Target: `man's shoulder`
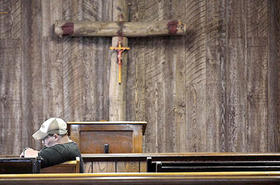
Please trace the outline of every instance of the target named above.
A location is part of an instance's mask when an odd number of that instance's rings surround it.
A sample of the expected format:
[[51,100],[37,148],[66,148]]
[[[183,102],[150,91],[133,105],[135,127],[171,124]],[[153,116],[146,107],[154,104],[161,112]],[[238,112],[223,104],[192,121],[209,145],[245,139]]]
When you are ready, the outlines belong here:
[[77,143],[76,143],[72,141],[70,142],[65,143],[61,144],[59,144],[57,145],[64,146],[65,146],[77,148],[78,147]]
[[74,149],[78,148],[78,145],[74,142],[66,142],[68,143],[57,144],[53,146],[48,147],[44,147],[41,151],[47,151],[56,150],[60,151],[66,148],[69,148]]

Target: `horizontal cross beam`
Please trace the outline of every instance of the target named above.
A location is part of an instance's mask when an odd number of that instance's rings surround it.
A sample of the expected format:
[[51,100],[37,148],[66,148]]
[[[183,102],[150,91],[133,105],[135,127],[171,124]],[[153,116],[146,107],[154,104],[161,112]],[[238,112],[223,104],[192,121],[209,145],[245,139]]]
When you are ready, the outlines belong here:
[[171,35],[184,35],[186,32],[186,24],[185,24],[178,20],[173,20],[171,21],[145,22],[89,22],[91,21],[85,22],[77,22],[57,21],[54,26],[55,32],[60,37],[68,35],[71,36],[96,36],[111,37],[115,36],[132,37],[158,36]]

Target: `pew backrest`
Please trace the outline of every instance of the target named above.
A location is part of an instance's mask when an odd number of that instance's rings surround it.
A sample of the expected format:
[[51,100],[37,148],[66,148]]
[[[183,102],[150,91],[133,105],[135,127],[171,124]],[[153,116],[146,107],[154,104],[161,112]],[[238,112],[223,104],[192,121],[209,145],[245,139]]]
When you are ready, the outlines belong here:
[[279,156],[273,156],[275,157],[267,156],[263,156],[259,157],[253,156],[234,156],[228,157],[222,156],[220,159],[219,157],[207,156],[194,158],[185,156],[187,157],[170,157],[166,158],[160,157],[147,157],[147,171],[150,172],[209,172],[242,171],[246,172],[251,171],[280,171],[280,160]]
[[0,158],[0,174],[20,174],[35,173],[39,173],[40,169],[40,161],[35,158],[17,158],[13,157],[15,158]]
[[78,157],[76,157],[76,160],[69,161],[59,164],[45,168],[41,168],[40,173],[80,173],[80,158]]

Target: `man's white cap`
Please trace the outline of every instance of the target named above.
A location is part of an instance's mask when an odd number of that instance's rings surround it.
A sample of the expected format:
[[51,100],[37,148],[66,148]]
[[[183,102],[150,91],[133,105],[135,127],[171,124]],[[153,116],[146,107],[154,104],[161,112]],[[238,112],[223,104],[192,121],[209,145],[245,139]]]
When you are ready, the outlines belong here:
[[34,139],[38,140],[42,140],[43,139],[50,134],[52,134],[65,135],[67,132],[67,123],[63,120],[60,118],[51,118],[47,120],[41,125],[41,126],[39,130],[37,131],[32,135]]

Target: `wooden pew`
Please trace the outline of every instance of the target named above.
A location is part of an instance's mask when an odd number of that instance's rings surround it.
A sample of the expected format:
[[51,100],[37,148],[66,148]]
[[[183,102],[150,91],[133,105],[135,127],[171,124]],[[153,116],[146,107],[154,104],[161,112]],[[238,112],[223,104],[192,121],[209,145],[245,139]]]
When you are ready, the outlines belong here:
[[18,158],[12,157],[14,158],[0,158],[0,174],[17,174],[34,173],[39,173],[40,171],[40,161],[34,158]]
[[73,161],[69,161],[59,164],[45,168],[41,168],[41,162],[39,159],[35,158],[22,158],[11,157],[7,158],[0,158],[0,174],[20,174],[41,173],[80,173],[80,159],[78,156],[75,161],[74,159]]
[[40,171],[40,173],[80,173],[80,158],[78,157],[76,157],[76,160],[64,162],[64,163],[59,164],[45,168],[41,168]]
[[280,159],[279,154],[270,154],[266,153],[264,154],[232,153],[213,153],[209,154],[205,153],[193,153],[195,154],[170,155],[166,155],[160,154],[147,157],[147,171],[150,172],[214,172],[237,171],[280,171]]
[[259,171],[261,172],[195,172],[173,173],[114,173],[92,174],[24,174],[4,175],[0,175],[0,184],[10,185],[11,184],[19,184],[24,185],[37,184],[66,185],[76,185],[80,184],[87,185],[91,184],[98,185],[129,185],[133,184],[140,185],[162,185],[160,184],[169,185],[230,185],[275,185],[280,184],[280,172]]
[[256,163],[264,163],[267,161],[275,164],[280,161],[280,153],[204,153],[138,153],[108,154],[82,154],[83,159],[85,164],[85,173],[95,173],[130,172],[137,172],[141,173],[146,172],[156,172],[155,167],[151,166],[152,163],[146,162],[149,157],[153,159],[154,165],[156,161],[165,163],[177,161],[177,163],[199,162],[203,163],[210,162],[218,162],[222,163],[228,161],[233,161],[233,163],[237,163],[238,160],[241,163],[247,163],[248,166],[255,162],[254,166],[256,166]]

